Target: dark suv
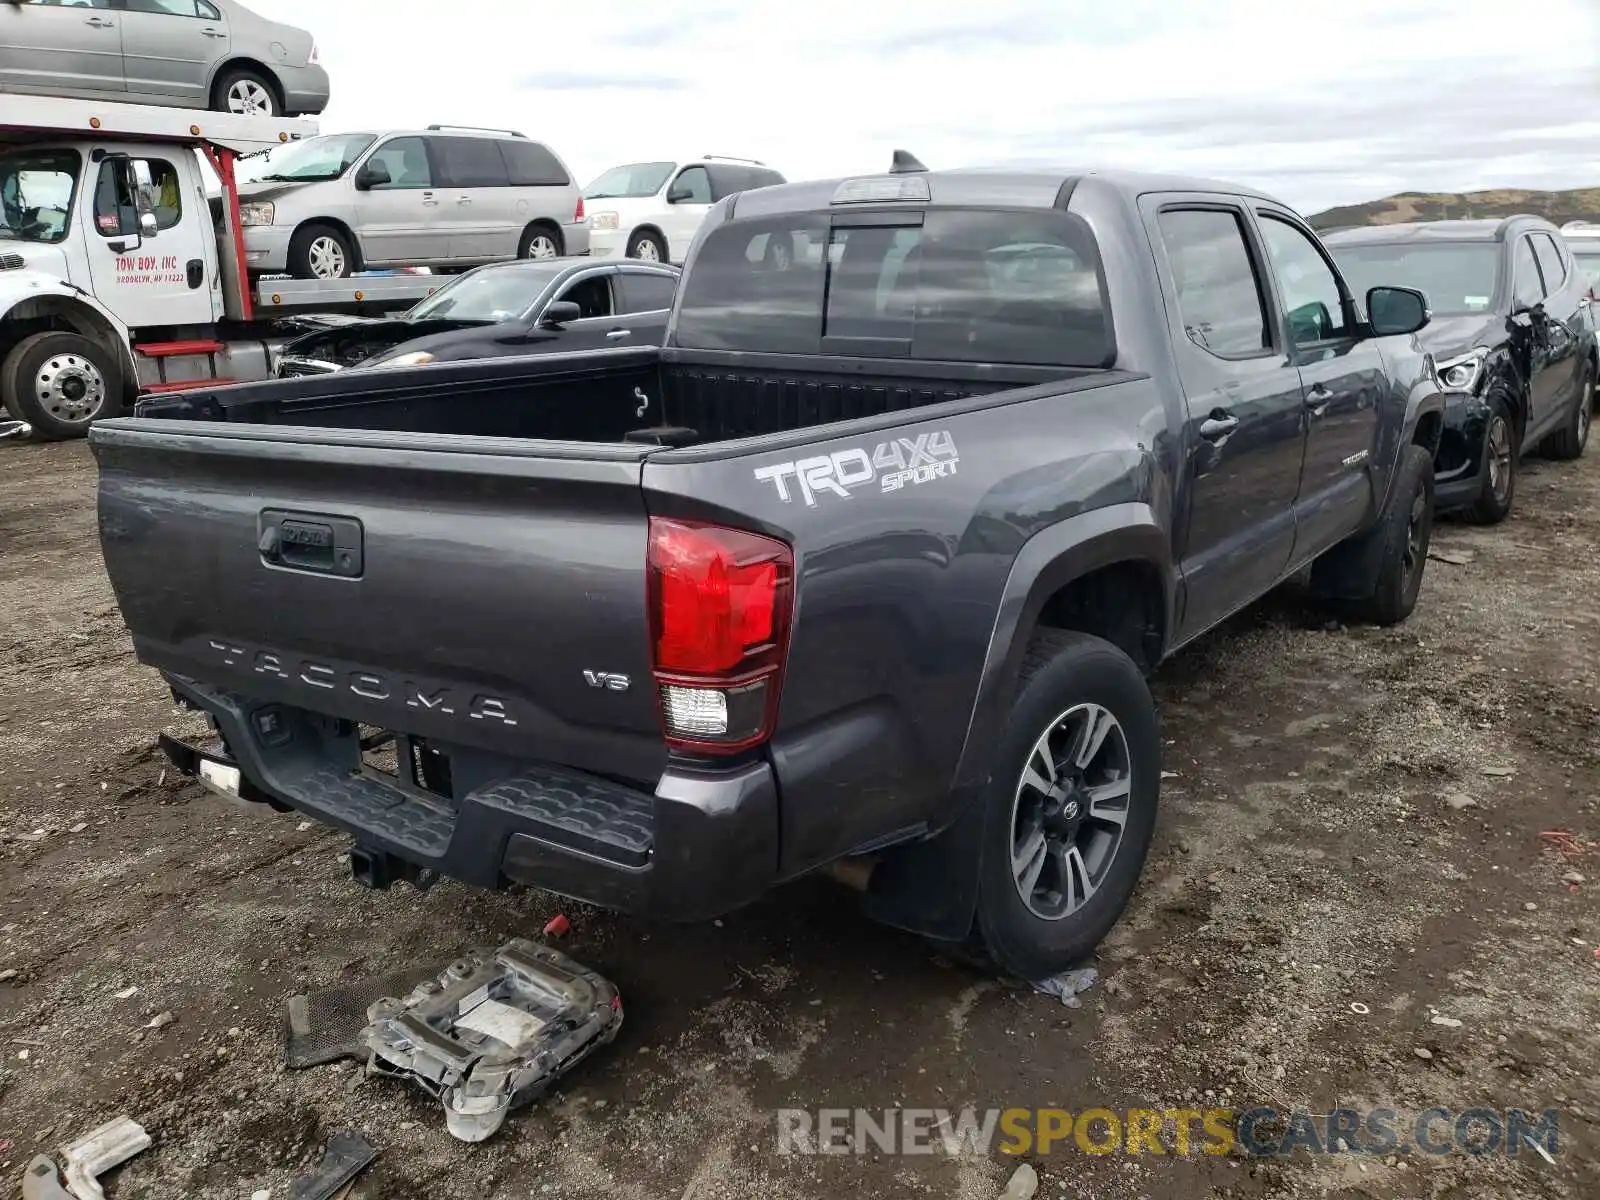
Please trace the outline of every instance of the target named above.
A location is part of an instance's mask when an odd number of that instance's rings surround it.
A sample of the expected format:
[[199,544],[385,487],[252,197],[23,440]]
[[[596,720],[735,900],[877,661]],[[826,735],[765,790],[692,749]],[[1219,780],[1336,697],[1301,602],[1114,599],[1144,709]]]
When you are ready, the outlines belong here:
[[1420,336],[1433,357],[1439,382],[1447,394],[1447,415],[1435,465],[1438,508],[1464,510],[1485,524],[1504,520],[1514,503],[1516,466],[1525,448],[1534,447],[1556,458],[1580,457],[1587,442],[1598,366],[1595,331],[1586,283],[1559,229],[1537,216],[1387,225],[1331,232],[1324,239],[1358,296],[1377,279],[1425,292],[1434,318]]

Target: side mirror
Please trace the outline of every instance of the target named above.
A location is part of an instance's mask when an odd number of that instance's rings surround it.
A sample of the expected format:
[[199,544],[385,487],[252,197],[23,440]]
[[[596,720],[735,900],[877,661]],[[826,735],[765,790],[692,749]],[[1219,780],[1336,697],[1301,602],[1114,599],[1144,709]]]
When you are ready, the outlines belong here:
[[1374,336],[1388,336],[1414,333],[1425,327],[1431,319],[1426,297],[1423,292],[1408,288],[1379,286],[1370,289],[1366,296],[1369,324]]
[[566,324],[582,319],[582,310],[576,302],[557,300],[550,303],[546,308],[538,323],[541,328],[560,330]]
[[681,184],[675,184],[668,190],[666,199],[669,204],[674,204],[693,201],[694,195],[691,189]]
[[142,239],[152,239],[158,236],[159,226],[156,214],[156,192],[148,162],[123,155],[107,156],[113,163],[118,176],[119,191],[133,200],[136,228],[132,230],[122,229],[117,232],[124,235],[136,233]]
[[380,162],[370,162],[361,169],[355,180],[355,185],[358,190],[371,190],[376,187],[392,184],[392,177],[385,163]]

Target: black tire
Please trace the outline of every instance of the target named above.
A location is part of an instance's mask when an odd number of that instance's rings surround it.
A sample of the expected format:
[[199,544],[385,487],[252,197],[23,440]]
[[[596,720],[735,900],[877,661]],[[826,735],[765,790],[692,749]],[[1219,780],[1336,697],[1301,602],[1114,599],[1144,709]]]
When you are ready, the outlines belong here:
[[[1083,633],[1047,630],[1036,634],[1027,654],[1014,703],[997,745],[984,812],[976,932],[990,959],[1003,970],[1031,981],[1051,976],[1086,958],[1115,924],[1135,890],[1154,830],[1160,790],[1161,752],[1155,705],[1143,675],[1131,658],[1107,641]],[[1091,707],[1115,719],[1084,774],[1067,768],[1072,746]],[[1040,740],[1068,751],[1055,765],[1061,785],[1047,793],[1024,781]],[[1125,797],[1098,804],[1082,787],[1125,778]],[[1027,880],[1030,899],[1023,899],[1024,872],[1013,864],[1018,849],[1039,846],[1025,861],[1042,856],[1040,868]],[[1048,888],[1070,878],[1087,897],[1074,906],[1070,888]],[[1077,867],[1067,865],[1070,845],[1078,847]],[[1123,818],[1120,827],[1105,817],[1115,811]]]
[[51,440],[65,440],[85,436],[92,421],[122,414],[124,403],[122,364],[112,352],[78,333],[46,332],[32,335],[16,345],[0,368],[0,389],[8,411],[31,426],[36,437]]
[[287,264],[289,273],[295,278],[308,279],[347,278],[359,268],[356,251],[348,235],[332,225],[313,222],[303,225],[297,229],[291,240]]
[[1425,571],[1434,517],[1434,478],[1431,454],[1423,447],[1412,443],[1403,448],[1393,491],[1376,528],[1365,535],[1377,538],[1379,559],[1375,586],[1370,595],[1344,604],[1351,619],[1387,627],[1404,621],[1415,608]]
[[[518,259],[561,257],[564,253],[564,240],[561,231],[556,227],[545,224],[533,224],[525,230],[519,243],[518,252]],[[536,249],[547,245],[551,253],[534,253]]]
[[1487,399],[1488,414],[1485,419],[1484,436],[1484,464],[1481,491],[1468,512],[1469,518],[1478,524],[1491,525],[1503,522],[1512,510],[1514,504],[1520,449],[1516,425],[1507,399],[1502,394],[1492,393]]
[[626,252],[627,257],[644,261],[668,263],[668,250],[662,235],[648,230],[641,230],[633,233],[630,237]]
[[1565,426],[1546,440],[1545,449],[1550,457],[1559,460],[1575,460],[1582,456],[1586,447],[1592,422],[1593,409],[1594,369],[1591,363],[1585,361],[1579,381],[1579,397]]
[[[285,107],[275,80],[259,71],[241,67],[230,67],[219,75],[212,90],[211,110],[221,112],[238,112],[242,115],[283,116]],[[257,106],[246,111],[249,105]],[[237,100],[241,107],[234,107]]]

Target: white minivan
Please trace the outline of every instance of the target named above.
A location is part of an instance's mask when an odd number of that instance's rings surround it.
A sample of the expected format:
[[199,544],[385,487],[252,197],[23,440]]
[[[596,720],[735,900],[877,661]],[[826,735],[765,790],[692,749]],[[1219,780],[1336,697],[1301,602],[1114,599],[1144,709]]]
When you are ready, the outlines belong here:
[[755,160],[708,155],[696,159],[630,163],[608,169],[584,189],[590,235],[590,253],[597,257],[621,255],[644,260],[680,263],[712,204],[733,193],[787,182],[782,174]]
[[251,274],[287,273],[298,278],[340,279],[368,267],[466,268],[500,260],[584,255],[590,248],[582,195],[563,162],[549,147],[516,132],[433,125],[424,130],[335,134],[289,143],[247,163],[239,194],[247,263]]

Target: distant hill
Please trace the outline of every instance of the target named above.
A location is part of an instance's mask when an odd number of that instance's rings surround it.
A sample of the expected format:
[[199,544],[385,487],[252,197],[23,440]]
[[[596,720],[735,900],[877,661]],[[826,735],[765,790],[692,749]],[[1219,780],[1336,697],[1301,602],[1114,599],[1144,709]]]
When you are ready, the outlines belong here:
[[1501,189],[1458,194],[1405,192],[1367,203],[1334,207],[1308,218],[1314,229],[1323,230],[1334,228],[1423,221],[1501,217],[1521,213],[1537,214],[1559,225],[1572,220],[1600,221],[1600,187],[1562,191],[1544,191]]

